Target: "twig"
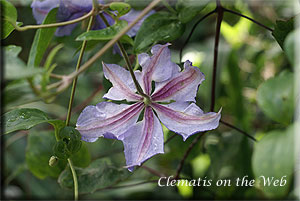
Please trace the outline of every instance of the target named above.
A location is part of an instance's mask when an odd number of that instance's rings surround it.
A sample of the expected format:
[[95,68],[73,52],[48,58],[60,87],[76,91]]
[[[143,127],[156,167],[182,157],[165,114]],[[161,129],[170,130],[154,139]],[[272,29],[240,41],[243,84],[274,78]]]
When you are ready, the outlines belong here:
[[171,141],[171,140],[177,136],[178,135],[174,134],[172,136],[167,139],[164,143],[164,145]]
[[50,76],[50,77],[58,79],[62,79],[64,77],[61,75],[51,73]]
[[146,170],[150,173],[156,176],[160,177],[164,177],[165,175],[151,168],[144,165],[143,165],[140,167]]
[[[73,102],[75,95],[76,88],[77,82],[77,76],[76,76],[73,81],[71,92],[68,108],[68,110],[66,120],[66,125],[67,127],[70,121],[71,115],[72,110]],[[76,70],[75,72],[79,70],[79,68],[80,68],[84,53],[87,43],[87,42],[85,39],[82,43],[82,45],[78,60],[76,66]],[[91,16],[89,22],[87,29],[87,33],[92,27],[92,25],[94,20],[94,16]]]
[[226,122],[222,120],[219,121],[226,126],[236,130],[252,140],[256,142],[258,141],[254,138],[254,137],[242,130]]
[[221,5],[219,0],[217,0],[217,8],[216,8],[218,16],[217,14],[216,34],[215,37],[214,53],[213,68],[212,81],[211,98],[211,102],[210,111],[214,112],[215,100],[216,80],[217,71],[218,53],[219,41],[220,33],[221,23],[223,19],[223,8]]
[[183,50],[188,43],[190,39],[196,28],[199,24],[201,22],[209,16],[216,12],[216,9],[208,13],[198,20],[193,27],[189,35],[183,45],[180,50],[180,57],[179,55],[180,59],[179,62],[181,62],[182,58],[182,56]]
[[102,91],[103,87],[101,84],[95,91],[80,104],[75,107],[74,108],[72,112],[72,114],[82,110],[83,108],[89,104],[98,93]]
[[253,19],[249,17],[235,11],[224,8],[222,9],[226,12],[228,12],[234,14],[247,19],[264,28],[272,32],[273,32],[273,29]]
[[198,135],[192,142],[186,151],[178,166],[175,177],[174,178],[174,179],[178,179],[179,177],[179,175],[183,167],[185,161],[189,154],[193,148],[197,143],[200,139],[206,132],[203,132],[199,134]]
[[8,20],[17,31],[26,31],[30,29],[34,29],[49,28],[64,26],[72,24],[77,23],[86,19],[94,15],[95,11],[93,8],[90,12],[83,16],[79,18],[77,18],[73,20],[57,23],[48,24],[36,25],[28,25],[23,27],[19,27],[16,23]]

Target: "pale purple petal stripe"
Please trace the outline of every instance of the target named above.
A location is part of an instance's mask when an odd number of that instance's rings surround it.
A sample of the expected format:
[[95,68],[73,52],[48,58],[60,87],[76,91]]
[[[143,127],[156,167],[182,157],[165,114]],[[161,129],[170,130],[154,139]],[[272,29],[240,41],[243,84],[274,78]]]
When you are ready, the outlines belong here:
[[[183,108],[179,110],[175,110],[172,108],[172,104],[166,105],[161,105],[156,103],[152,103],[151,107],[152,106],[156,112],[161,122],[169,129],[173,131],[182,135],[185,141],[190,135],[198,132],[215,129],[219,125],[219,121],[221,116],[220,113],[209,112],[204,114],[203,112],[196,104],[192,103],[186,108]],[[175,104],[180,104],[179,102]]]
[[[78,119],[77,126],[76,128],[81,134],[84,138],[95,138],[103,136],[105,134],[111,134],[109,136],[114,135],[117,139],[121,135],[133,125],[135,124],[145,104],[139,102],[132,105],[119,105],[112,103],[103,102],[99,104],[105,103],[110,105],[102,112],[94,110],[100,110],[95,106],[88,106],[81,114]],[[114,109],[111,107],[117,107]]]
[[145,107],[144,118],[141,122],[139,122],[134,126],[129,129],[125,134],[124,132],[124,137],[123,141],[127,167],[131,172],[134,166],[143,164],[142,163],[146,160],[154,155],[159,153],[163,153],[163,133],[162,128],[159,121],[153,112],[151,107]]
[[108,93],[103,96],[103,98],[106,98],[114,100],[122,100],[126,99],[128,101],[138,101],[143,100],[141,96],[135,93],[136,89],[129,72],[123,68],[117,65],[111,64],[107,64],[103,63],[103,69],[105,77],[111,82],[113,86],[109,91]]
[[151,57],[146,57],[145,54],[144,54],[138,58],[142,60],[141,64],[143,76],[143,81],[142,85],[144,86],[145,92],[148,95],[150,95],[152,87],[151,86],[151,82],[154,81],[159,82],[164,81],[170,78],[174,69],[177,69],[177,65],[171,62],[170,59],[170,50],[166,47],[171,44],[167,43],[169,44],[161,45],[155,45],[152,49],[153,56]]
[[185,70],[184,71],[179,73],[173,78],[167,81],[166,82],[164,86],[159,89],[159,90],[154,92],[154,93],[151,97],[153,101],[167,101],[172,99],[173,98],[175,100],[179,98],[179,100],[188,101],[195,101],[195,97],[197,92],[198,86],[204,79],[204,76],[197,67],[190,66],[186,66]]

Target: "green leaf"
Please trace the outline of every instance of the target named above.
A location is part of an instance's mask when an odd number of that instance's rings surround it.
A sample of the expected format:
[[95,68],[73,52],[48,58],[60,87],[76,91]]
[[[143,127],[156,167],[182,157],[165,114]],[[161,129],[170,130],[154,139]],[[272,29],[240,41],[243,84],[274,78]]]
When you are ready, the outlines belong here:
[[27,130],[39,124],[48,122],[49,123],[54,126],[55,130],[55,132],[58,132],[64,124],[65,123],[61,120],[53,120],[49,119],[47,115],[42,111],[37,109],[31,108],[22,108],[20,109],[16,109],[8,112],[3,115],[4,123],[4,134],[6,134],[19,130]]
[[15,23],[19,26],[23,24],[21,22],[17,23],[17,11],[13,4],[5,0],[0,0],[1,14],[1,22],[2,26],[1,39],[3,39],[7,38],[14,29],[15,29],[11,23]]
[[[259,189],[262,189],[266,196],[270,198],[274,198],[279,199],[286,195],[293,181],[294,161],[294,126],[290,126],[287,130],[274,130],[268,133],[255,145],[252,160],[252,164],[254,173],[256,177],[256,181],[260,181]],[[265,185],[264,187],[264,182],[261,176],[268,177],[272,179],[274,176],[273,183],[275,179],[280,179],[284,176],[286,176],[286,184],[283,186]]]
[[134,49],[135,53],[140,53],[146,51],[149,47],[150,46],[160,41],[168,42],[176,39],[182,35],[184,31],[184,26],[177,18],[177,17],[167,12],[157,12],[145,19],[138,32],[135,38],[134,45]]
[[294,18],[292,18],[286,21],[278,20],[277,19],[275,26],[274,30],[273,30],[272,34],[278,43],[281,47],[283,50],[284,46],[284,42],[287,36],[294,28]]
[[86,41],[93,40],[109,40],[113,38],[125,27],[127,26],[128,22],[124,20],[121,20],[119,21],[113,25],[104,29],[98,30],[93,30],[86,32],[82,34],[76,38],[77,41],[81,41],[88,40]]
[[70,153],[67,148],[67,144],[64,141],[60,140],[58,141],[57,141],[53,148],[54,155],[58,158],[65,161],[67,159],[70,157]]
[[91,155],[85,143],[83,142],[81,147],[79,151],[70,157],[70,158],[75,166],[78,167],[84,168],[88,166],[91,162]]
[[132,45],[133,46],[134,45],[134,41],[133,40],[130,36],[127,35],[123,35],[120,40],[122,43],[126,43]]
[[[44,55],[44,54],[48,47],[53,37],[56,30],[56,27],[52,28],[39,29],[37,30],[31,48],[29,56],[28,64],[28,67],[35,67],[39,66]],[[58,8],[53,8],[48,14],[44,20],[42,24],[46,24],[55,23],[56,21],[56,17]]]
[[6,134],[19,130],[27,130],[38,124],[43,123],[48,121],[49,119],[45,113],[37,109],[25,108],[21,108],[23,109],[19,109],[13,110],[4,114],[4,126],[5,134]]
[[5,94],[4,99],[5,111],[8,111],[17,106],[22,105],[29,102],[32,102],[36,97],[31,88],[27,80],[14,80],[16,81],[11,81],[7,84],[6,85],[3,91],[3,94]]
[[0,0],[1,6],[2,9],[0,10],[2,11],[1,14],[1,18],[3,18],[7,20],[9,20],[13,22],[16,22],[17,18],[17,11],[13,4],[5,0]]
[[53,154],[52,148],[56,142],[53,132],[43,131],[36,131],[34,132],[30,132],[29,136],[28,137],[28,142],[26,150],[26,162],[30,171],[37,177],[41,179],[43,179],[47,177],[52,177],[57,178],[61,172],[62,172],[66,165],[66,161],[60,160],[58,160],[58,164],[53,167],[49,166],[49,160]]
[[[12,32],[15,28],[11,24],[10,22],[4,19],[3,18],[2,24],[2,28],[1,39],[4,39],[8,37]],[[24,23],[20,22],[16,22],[18,26],[20,26]]]
[[59,133],[62,128],[65,127],[65,121],[59,120],[49,120],[48,123],[52,125],[54,127],[55,131],[55,135],[58,140]]
[[[115,184],[120,181],[124,179],[129,175],[129,171],[127,169],[123,168],[120,169],[113,166],[109,165],[103,159],[99,159],[92,162],[89,167],[85,168],[86,169],[80,168],[75,168],[76,170],[78,181],[79,189],[79,193],[92,193],[99,189],[107,187]],[[65,169],[61,174],[58,179],[60,186],[64,188],[73,189],[73,180],[71,171],[69,169]]]
[[296,44],[299,42],[296,40],[300,33],[300,29],[298,29],[293,31],[286,37],[286,39],[284,43],[284,52],[286,53],[287,57],[291,64],[295,67],[295,52]]
[[82,143],[81,142],[81,136],[79,132],[79,131],[72,127],[68,126],[66,126],[61,129],[59,133],[59,139],[66,143],[66,147],[70,154],[73,154],[79,151],[80,148]]
[[191,0],[178,0],[176,5],[176,9],[178,12],[178,16],[179,20],[183,23],[186,23],[190,21],[205,8],[209,0],[203,0],[199,1]]
[[5,59],[4,62],[5,73],[4,78],[7,80],[11,80],[27,78],[33,77],[35,75],[44,72],[43,69],[31,68],[27,68],[25,64],[18,56],[21,50],[21,47],[20,47],[12,45],[5,47],[4,56]]
[[294,74],[290,72],[284,71],[279,75],[273,78],[269,79],[260,85],[257,92],[257,98],[258,104],[262,111],[271,119],[280,123],[287,124],[291,123],[293,117],[294,111],[294,97],[293,93],[294,89]]
[[128,3],[120,2],[114,2],[110,3],[110,9],[114,11],[117,11],[118,13],[117,17],[118,17],[122,16],[126,14],[130,11],[131,7]]

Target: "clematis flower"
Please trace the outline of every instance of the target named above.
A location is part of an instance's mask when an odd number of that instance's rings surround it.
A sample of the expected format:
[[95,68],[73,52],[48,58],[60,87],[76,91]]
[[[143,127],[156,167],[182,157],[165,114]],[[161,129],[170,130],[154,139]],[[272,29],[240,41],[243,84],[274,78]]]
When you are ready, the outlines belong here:
[[[131,172],[135,166],[140,165],[146,160],[159,153],[164,153],[164,137],[161,123],[165,125],[168,129],[182,136],[184,141],[190,136],[198,132],[215,129],[219,125],[220,113],[210,112],[205,114],[195,103],[195,99],[199,84],[204,80],[204,76],[197,67],[192,66],[192,62],[186,61],[184,64],[184,69],[181,73],[179,66],[172,62],[170,56],[169,43],[164,45],[156,45],[152,47],[152,57],[145,53],[138,55],[138,61],[142,67],[142,71],[134,71],[135,75],[144,92],[149,98],[145,98],[138,94],[129,72],[120,66],[113,64],[103,64],[103,69],[105,77],[111,82],[113,86],[103,98],[117,101],[124,100],[132,104],[118,104],[110,102],[103,102],[99,103],[95,106],[87,106],[80,115],[77,121],[76,128],[82,135],[82,140],[90,142],[96,141],[100,137],[111,138],[123,141],[127,167]],[[143,119],[138,121],[140,114],[143,114]],[[153,91],[152,82],[154,82],[155,88]]]
[[[31,6],[33,10],[33,14],[38,24],[41,24],[46,16],[50,10],[54,8],[59,7],[57,18],[59,22],[67,21],[76,19],[82,16],[91,11],[93,3],[92,4],[93,0],[46,0],[42,1],[38,0],[34,0]],[[75,23],[61,27],[57,27],[56,36],[63,36],[70,35],[73,30],[77,25],[79,23]],[[134,20],[141,11],[136,11],[132,9],[129,13],[128,13],[120,18],[129,22]],[[147,15],[128,32],[129,37],[135,36],[144,19],[155,11],[152,11]],[[95,22],[92,28],[94,30],[102,29],[106,27],[100,16],[96,16]],[[112,17],[105,13],[103,13],[110,25],[114,24],[114,21]],[[104,4],[103,0],[98,0],[99,3]]]

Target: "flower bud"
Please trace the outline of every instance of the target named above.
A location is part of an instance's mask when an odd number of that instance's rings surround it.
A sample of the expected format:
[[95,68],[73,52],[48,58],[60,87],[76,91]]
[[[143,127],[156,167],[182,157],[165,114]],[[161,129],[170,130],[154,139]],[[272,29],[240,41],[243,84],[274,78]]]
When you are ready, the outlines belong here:
[[58,158],[55,156],[51,156],[49,160],[49,166],[53,167],[57,165],[58,162]]

